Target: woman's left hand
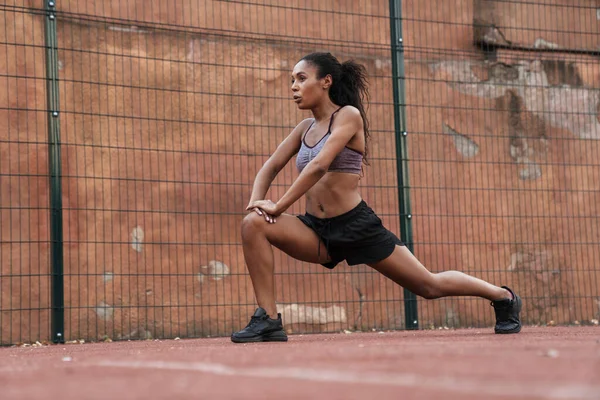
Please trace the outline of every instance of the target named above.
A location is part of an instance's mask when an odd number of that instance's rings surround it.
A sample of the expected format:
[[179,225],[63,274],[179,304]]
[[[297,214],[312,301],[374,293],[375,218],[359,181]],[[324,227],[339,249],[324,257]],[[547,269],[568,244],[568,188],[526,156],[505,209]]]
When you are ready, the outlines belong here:
[[277,204],[269,200],[258,200],[253,202],[252,202],[247,206],[246,210],[260,209],[265,213],[273,217],[274,218],[279,216],[282,212],[278,208]]

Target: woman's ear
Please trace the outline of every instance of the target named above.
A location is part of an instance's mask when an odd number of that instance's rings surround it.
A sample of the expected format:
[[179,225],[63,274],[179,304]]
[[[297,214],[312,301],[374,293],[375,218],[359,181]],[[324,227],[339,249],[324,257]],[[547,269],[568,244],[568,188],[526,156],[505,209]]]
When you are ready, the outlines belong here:
[[331,87],[333,82],[330,73],[323,78],[321,79],[322,83],[322,87],[325,91],[326,90]]

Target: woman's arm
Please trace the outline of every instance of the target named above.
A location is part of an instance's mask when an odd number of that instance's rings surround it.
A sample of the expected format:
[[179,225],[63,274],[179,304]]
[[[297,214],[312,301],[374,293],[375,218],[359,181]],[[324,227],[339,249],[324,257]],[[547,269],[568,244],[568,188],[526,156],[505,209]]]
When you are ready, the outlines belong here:
[[306,119],[298,124],[283,142],[282,141],[275,151],[258,172],[254,181],[253,188],[250,200],[249,205],[256,201],[263,200],[271,184],[277,175],[290,160],[298,151],[300,147],[302,134],[306,129],[310,123],[310,119]]

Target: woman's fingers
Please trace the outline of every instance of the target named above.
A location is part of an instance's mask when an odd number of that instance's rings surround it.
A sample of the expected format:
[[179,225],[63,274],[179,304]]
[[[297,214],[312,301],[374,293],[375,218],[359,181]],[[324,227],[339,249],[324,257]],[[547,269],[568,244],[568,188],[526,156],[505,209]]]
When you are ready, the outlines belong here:
[[276,222],[276,218],[269,214],[258,208],[254,208],[254,210],[258,215],[263,216],[268,223],[274,223]]

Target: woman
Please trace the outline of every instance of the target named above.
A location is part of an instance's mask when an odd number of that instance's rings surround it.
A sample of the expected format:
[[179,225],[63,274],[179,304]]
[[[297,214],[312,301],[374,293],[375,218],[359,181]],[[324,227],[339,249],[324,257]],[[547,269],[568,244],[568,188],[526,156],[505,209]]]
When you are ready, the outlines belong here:
[[[271,341],[287,341],[281,318],[276,309],[274,283],[274,258],[272,245],[298,260],[322,264],[329,269],[345,259],[349,265],[367,264],[398,284],[427,300],[448,296],[478,296],[491,301],[496,313],[495,333],[518,333],[522,327],[519,318],[522,300],[507,287],[499,287],[457,271],[430,273],[412,254],[397,237],[383,226],[381,221],[369,206],[362,200],[358,187],[362,164],[366,162],[369,134],[363,99],[368,97],[365,67],[351,61],[341,63],[329,53],[312,53],[302,58],[294,67],[292,77],[293,98],[299,109],[311,111],[314,118],[306,119],[297,125],[258,172],[247,209],[250,213],[244,218],[241,228],[244,255],[253,285],[258,307],[249,324],[241,331],[233,333],[231,339],[237,343]],[[278,172],[297,154],[299,176],[283,196],[276,202],[263,199]],[[306,214],[296,217],[283,213],[304,195],[306,199]]]

